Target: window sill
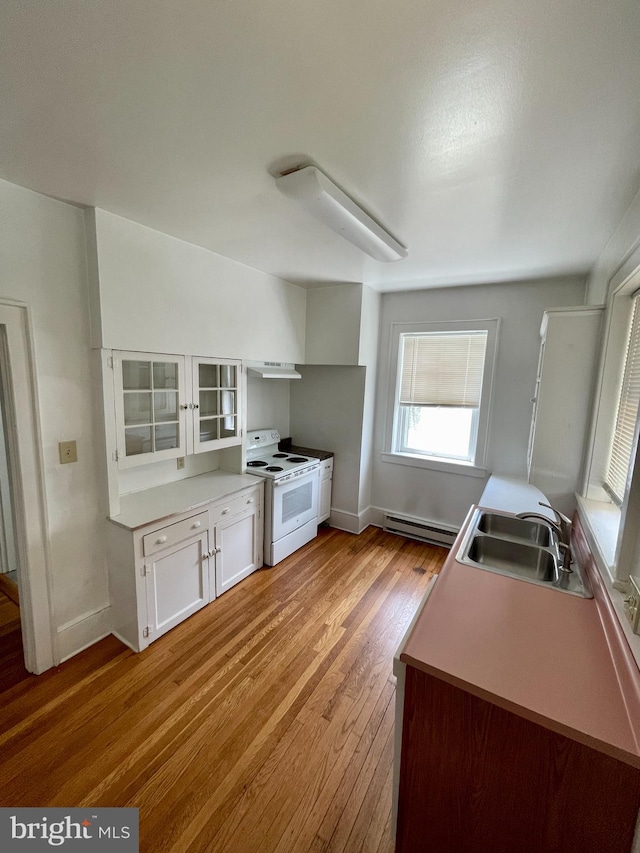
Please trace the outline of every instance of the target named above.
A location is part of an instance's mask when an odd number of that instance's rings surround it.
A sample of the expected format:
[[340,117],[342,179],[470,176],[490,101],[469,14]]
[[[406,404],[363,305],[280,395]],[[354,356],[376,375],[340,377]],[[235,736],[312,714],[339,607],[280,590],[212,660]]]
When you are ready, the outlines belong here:
[[596,551],[596,556],[601,566],[605,568],[610,578],[615,581],[615,554],[621,515],[619,508],[610,502],[600,501],[584,498],[578,495],[577,500],[580,513],[585,522]]
[[620,520],[620,511],[614,504],[583,498],[577,495],[578,512],[582,522],[588,545],[594,557],[595,569],[601,576],[605,589],[625,638],[638,667],[640,668],[640,635],[634,634],[626,616],[624,602],[625,592],[620,589],[616,580],[614,562],[618,528]]
[[480,478],[484,478],[488,475],[486,468],[477,466],[472,463],[468,463],[454,460],[450,461],[405,453],[387,453],[381,453],[382,461],[390,463],[404,465],[412,467],[429,469],[443,472],[463,475]]

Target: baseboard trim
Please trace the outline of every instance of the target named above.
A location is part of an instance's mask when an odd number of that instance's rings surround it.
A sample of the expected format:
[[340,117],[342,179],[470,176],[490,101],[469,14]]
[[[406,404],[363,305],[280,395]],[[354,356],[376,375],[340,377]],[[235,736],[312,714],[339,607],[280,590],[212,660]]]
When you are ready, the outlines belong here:
[[111,612],[110,605],[86,613],[76,619],[64,624],[57,629],[56,640],[56,664],[62,663],[112,633],[111,628]]
[[358,514],[337,509],[332,507],[329,520],[329,525],[338,529],[358,535],[364,531],[372,522],[370,518],[371,507],[369,507]]

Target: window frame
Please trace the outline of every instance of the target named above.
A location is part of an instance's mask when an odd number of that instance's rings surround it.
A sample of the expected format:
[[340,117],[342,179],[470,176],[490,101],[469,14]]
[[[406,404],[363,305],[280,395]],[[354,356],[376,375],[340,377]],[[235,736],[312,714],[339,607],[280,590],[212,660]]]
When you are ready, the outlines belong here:
[[[388,399],[383,461],[417,467],[481,477],[486,476],[486,461],[491,412],[493,382],[495,373],[499,326],[499,318],[459,321],[438,321],[415,323],[392,323],[390,333]],[[473,332],[480,331],[487,333],[481,397],[478,410],[475,446],[472,460],[466,461],[458,458],[410,452],[400,449],[398,438],[400,415],[399,393],[402,367],[401,350],[402,335],[413,334]]]
[[611,438],[615,429],[617,405],[624,374],[627,337],[630,326],[633,297],[640,287],[640,247],[632,251],[609,280],[600,364],[594,396],[590,433],[585,456],[586,461],[579,504],[589,532],[600,570],[617,590],[625,592],[630,574],[638,575],[640,556],[640,535],[636,531],[636,524],[627,524],[627,517],[636,519],[640,506],[640,467],[638,433],[640,417],[637,422],[624,498],[621,506],[617,505],[603,486]]
[[[614,504],[621,508],[624,504],[633,470],[637,442],[638,420],[638,371],[640,364],[638,357],[640,348],[640,293],[637,289],[627,296],[631,301],[631,307],[618,390],[615,417],[609,440],[609,458],[604,473],[602,485]],[[631,437],[629,433],[630,419],[627,412],[630,403],[635,409]],[[621,456],[625,457],[625,472],[621,470]]]

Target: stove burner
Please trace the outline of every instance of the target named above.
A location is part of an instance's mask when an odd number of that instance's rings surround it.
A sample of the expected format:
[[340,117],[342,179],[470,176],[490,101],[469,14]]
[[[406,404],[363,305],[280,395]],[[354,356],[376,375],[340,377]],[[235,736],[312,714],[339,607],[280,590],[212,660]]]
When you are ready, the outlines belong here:
[[285,470],[280,466],[269,466],[265,468],[266,471],[271,472],[277,472]]
[[289,457],[288,461],[294,463],[303,463],[308,461],[308,459],[304,457],[296,456],[291,456],[293,457]]
[[275,453],[274,455],[273,453],[273,458],[287,458],[287,455],[289,454],[283,453]]
[[251,461],[247,461],[247,467],[264,467],[268,464],[265,461],[261,460],[255,460]]

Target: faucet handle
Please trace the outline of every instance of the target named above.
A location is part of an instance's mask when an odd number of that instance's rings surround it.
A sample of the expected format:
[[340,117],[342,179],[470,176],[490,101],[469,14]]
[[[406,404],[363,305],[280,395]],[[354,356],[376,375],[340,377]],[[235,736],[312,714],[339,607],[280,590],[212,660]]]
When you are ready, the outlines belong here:
[[562,564],[560,567],[560,571],[569,574],[574,572],[571,566],[573,559],[570,546],[560,541],[557,545],[559,551],[563,557]]

